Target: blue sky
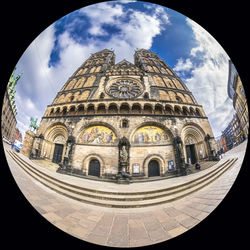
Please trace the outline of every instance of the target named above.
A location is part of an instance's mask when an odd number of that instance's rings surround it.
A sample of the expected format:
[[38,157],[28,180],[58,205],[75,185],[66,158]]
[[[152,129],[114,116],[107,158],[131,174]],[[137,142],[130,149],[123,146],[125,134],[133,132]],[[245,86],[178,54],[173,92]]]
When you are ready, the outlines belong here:
[[133,63],[133,54],[138,47],[150,50],[156,53],[169,65],[173,68],[186,84],[197,100],[203,107],[208,117],[215,136],[218,136],[230,121],[234,112],[232,102],[227,96],[228,63],[229,57],[223,49],[213,37],[199,25],[187,17],[171,9],[146,2],[136,1],[109,1],[88,6],[77,10],[58,20],[41,33],[30,45],[23,54],[17,64],[16,74],[23,73],[16,87],[16,103],[18,112],[17,119],[17,126],[24,135],[29,125],[29,117],[36,117],[40,120],[44,113],[47,105],[51,103],[62,86],[73,73],[91,54],[103,49],[114,49],[116,56],[116,63],[124,59],[124,58]]

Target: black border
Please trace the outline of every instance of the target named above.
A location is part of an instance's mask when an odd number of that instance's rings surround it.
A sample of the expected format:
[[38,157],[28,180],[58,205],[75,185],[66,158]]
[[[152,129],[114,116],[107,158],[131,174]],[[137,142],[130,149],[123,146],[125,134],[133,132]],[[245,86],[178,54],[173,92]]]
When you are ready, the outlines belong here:
[[[8,168],[4,155],[1,155],[1,214],[4,219],[1,223],[1,244],[6,245],[8,249],[12,249],[16,246],[23,249],[45,248],[50,249],[56,248],[65,249],[73,248],[78,249],[85,247],[94,247],[95,245],[79,240],[57,229],[39,215],[28,203],[15,183]],[[249,173],[248,166],[249,158],[246,153],[245,160],[237,179],[227,196],[211,215],[195,227],[180,236],[163,243],[146,247],[151,248],[158,247],[162,248],[179,249],[184,247],[188,249],[199,249],[204,248],[221,249],[239,247],[248,243],[248,231],[249,211],[248,193],[249,187],[248,183]],[[16,63],[30,43],[46,28],[55,21],[63,16],[88,4],[94,3],[94,1],[56,1],[5,1],[1,6],[1,65],[1,100],[3,100],[3,94],[7,82]],[[202,26],[221,44],[232,60],[238,71],[245,88],[248,97],[249,93],[247,88],[249,69],[249,63],[243,59],[248,59],[249,31],[248,21],[249,15],[249,9],[246,1],[241,0],[237,1],[193,1],[168,0],[168,1],[157,1],[157,3],[175,10],[187,16]],[[100,249],[105,247],[96,246]]]

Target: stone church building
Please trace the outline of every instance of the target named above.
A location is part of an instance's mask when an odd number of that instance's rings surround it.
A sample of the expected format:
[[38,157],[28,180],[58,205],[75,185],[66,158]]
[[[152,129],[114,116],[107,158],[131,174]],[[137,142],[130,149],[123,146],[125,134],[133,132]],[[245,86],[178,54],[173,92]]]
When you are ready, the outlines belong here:
[[167,176],[168,174],[180,172],[180,168],[198,161],[209,160],[217,150],[212,130],[202,106],[198,104],[191,92],[174,71],[156,54],[144,49],[137,50],[134,54],[134,64],[125,60],[115,64],[115,53],[111,50],[105,49],[92,55],[79,67],[62,87],[51,104],[47,107],[36,134],[28,130],[22,152],[28,156],[32,153],[33,157],[44,158],[65,166],[65,173],[86,176],[93,176],[101,178],[114,178],[121,169],[134,178],[147,178],[155,176]]

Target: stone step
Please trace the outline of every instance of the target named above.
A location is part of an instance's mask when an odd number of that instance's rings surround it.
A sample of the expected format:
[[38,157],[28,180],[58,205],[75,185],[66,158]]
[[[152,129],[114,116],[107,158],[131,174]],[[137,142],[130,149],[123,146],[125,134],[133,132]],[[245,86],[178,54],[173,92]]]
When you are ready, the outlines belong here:
[[63,195],[76,200],[94,205],[110,207],[123,208],[128,208],[143,207],[157,205],[173,201],[181,198],[185,196],[198,190],[207,185],[217,178],[233,165],[237,159],[233,159],[230,161],[224,162],[217,171],[213,171],[211,175],[207,174],[205,178],[200,177],[195,180],[184,185],[179,185],[176,187],[172,187],[165,190],[162,189],[157,192],[150,193],[146,192],[136,193],[130,194],[132,193],[116,193],[110,192],[105,194],[93,194],[94,190],[85,192],[87,191],[82,192],[78,187],[71,187],[75,185],[68,186],[68,183],[64,183],[60,181],[51,179],[46,177],[40,172],[36,170],[22,159],[15,153],[9,152],[10,156],[17,162],[19,166],[23,168],[28,174],[41,183],[47,187]]
[[[125,198],[121,196],[133,196],[133,195],[137,197],[141,195],[148,195],[148,197],[151,193],[153,195],[157,194],[158,196],[161,195],[161,196],[170,192],[170,193],[175,192],[182,191],[182,189],[188,188],[188,185],[196,185],[197,182],[202,180],[204,178],[208,178],[210,174],[211,175],[216,171],[218,171],[230,161],[227,161],[223,163],[215,169],[212,171],[196,178],[193,180],[177,185],[173,185],[173,186],[160,189],[158,188],[155,190],[153,189],[140,192],[127,192],[129,191],[123,192],[115,192],[96,190],[84,187],[63,181],[60,180],[60,178],[56,178],[52,176],[51,177],[52,173],[48,174],[34,167],[36,166],[32,166],[27,162],[20,158],[16,153],[10,152],[16,159],[17,161],[21,161],[29,170],[30,171],[35,172],[35,174],[41,175],[44,177],[42,178],[47,178],[49,182],[55,182],[62,187],[65,186],[66,190],[68,188],[73,188],[73,192],[80,192],[84,191],[86,194],[91,196],[94,193],[105,195],[115,195],[119,198],[120,195],[122,199],[126,199]],[[61,177],[60,173],[58,177]],[[130,198],[132,197],[128,197],[126,198]]]
[[[80,194],[72,193],[71,191],[58,187],[58,186],[51,183],[47,184],[45,180],[40,180],[40,182],[49,188],[63,195],[76,200],[94,205],[110,207],[123,208],[136,208],[141,207],[152,206],[161,204],[173,201],[177,199],[179,199],[198,190],[212,182],[215,179],[223,173],[219,172],[217,175],[202,183],[191,188],[187,189],[183,192],[179,194],[175,194],[169,195],[166,197],[157,198],[157,199],[152,201],[152,198],[151,200],[127,201],[125,203],[121,201],[113,200],[107,200],[106,197],[99,198],[98,201],[96,198],[83,196]],[[230,164],[226,166],[228,167],[221,172],[225,172],[235,161],[234,161]]]

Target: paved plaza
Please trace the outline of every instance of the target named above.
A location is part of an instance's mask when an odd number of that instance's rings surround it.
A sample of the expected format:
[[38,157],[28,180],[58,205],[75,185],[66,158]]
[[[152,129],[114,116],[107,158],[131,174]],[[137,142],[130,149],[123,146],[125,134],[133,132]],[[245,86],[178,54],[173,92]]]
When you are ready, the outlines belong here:
[[[228,192],[235,180],[241,167],[247,142],[245,142],[228,152],[223,156],[223,160],[238,156],[238,161],[227,171],[219,178],[204,188],[182,199],[169,203],[152,207],[138,208],[120,209],[96,206],[82,203],[63,196],[47,188],[33,179],[28,175],[6,154],[10,169],[16,182],[24,195],[36,210],[45,218],[54,225],[67,233],[85,241],[99,245],[114,247],[133,247],[150,245],[165,241],[181,234],[187,231],[199,223],[211,213],[223,199]],[[126,187],[132,190],[134,184],[135,190],[138,185],[156,185],[157,181],[147,183],[135,183],[128,186],[124,185],[117,185],[117,188],[125,189]],[[87,180],[95,185],[104,185],[106,183]],[[186,176],[172,179],[173,183],[180,180]],[[77,179],[77,181],[86,181],[81,179]]]

